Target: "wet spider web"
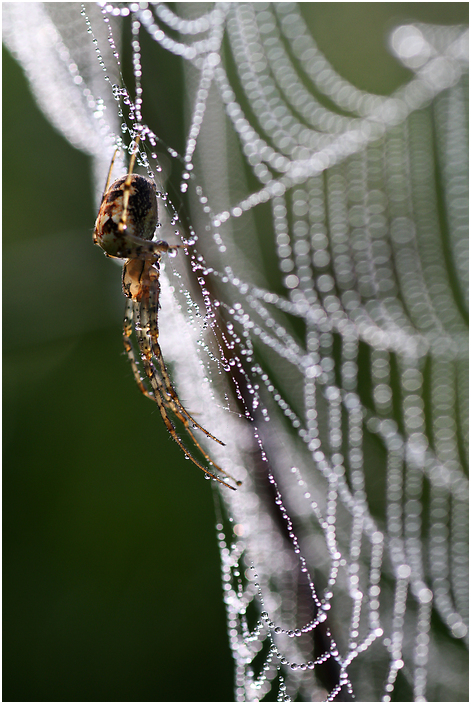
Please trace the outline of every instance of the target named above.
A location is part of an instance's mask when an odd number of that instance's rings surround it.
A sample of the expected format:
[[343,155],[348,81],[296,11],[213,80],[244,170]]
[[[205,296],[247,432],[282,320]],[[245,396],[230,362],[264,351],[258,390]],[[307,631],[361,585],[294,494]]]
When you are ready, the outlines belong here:
[[[101,189],[115,144],[128,144],[132,125],[144,127],[148,152],[142,163],[160,184],[161,236],[177,234],[194,244],[188,261],[171,261],[162,277],[161,329],[165,329],[164,356],[173,363],[175,383],[194,413],[204,407],[205,425],[228,445],[210,448],[215,460],[244,483],[237,492],[214,490],[229,638],[235,664],[236,701],[284,700],[466,700],[468,586],[467,447],[467,227],[467,32],[462,26],[400,25],[390,35],[391,52],[413,73],[410,81],[388,97],[365,93],[338,75],[318,48],[298,6],[292,3],[178,3],[177,13],[164,3],[115,4],[33,3],[26,12],[12,2],[4,12],[4,39],[26,70],[39,104],[70,141],[93,156],[97,194]],[[187,115],[183,147],[164,144],[153,124],[145,124],[146,89],[159,83],[159,65],[145,62],[143,47],[152,41],[167,60],[183,66]],[[191,226],[178,213],[178,198],[167,193],[159,170],[166,160],[172,163],[172,177],[191,213]],[[132,67],[128,89],[121,80],[125,53]],[[120,35],[127,25],[124,51]]]

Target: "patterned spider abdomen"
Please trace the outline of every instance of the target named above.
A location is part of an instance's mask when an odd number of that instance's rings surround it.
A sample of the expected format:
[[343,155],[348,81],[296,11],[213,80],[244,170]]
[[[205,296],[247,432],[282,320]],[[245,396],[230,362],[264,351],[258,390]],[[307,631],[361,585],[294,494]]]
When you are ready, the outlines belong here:
[[[152,240],[156,228],[158,216],[155,184],[149,179],[133,173],[128,179],[129,187],[125,189],[126,176],[115,181],[104,194],[95,224],[94,241],[110,256],[125,258],[155,258],[154,250],[145,241]],[[127,204],[125,191],[127,191]]]

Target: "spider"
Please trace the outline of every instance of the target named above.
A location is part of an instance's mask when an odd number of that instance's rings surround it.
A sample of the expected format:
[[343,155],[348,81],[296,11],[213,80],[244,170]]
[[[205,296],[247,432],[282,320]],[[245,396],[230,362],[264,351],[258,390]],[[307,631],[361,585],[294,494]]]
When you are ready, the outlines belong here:
[[[95,225],[93,239],[104,251],[106,256],[124,259],[122,278],[122,290],[127,299],[123,328],[123,338],[125,350],[130,361],[134,376],[140,390],[146,397],[156,402],[168,432],[192,462],[210,477],[235,491],[235,488],[204,467],[187,449],[177,434],[175,427],[169,416],[169,411],[181,422],[195,446],[210,465],[240,486],[240,482],[226,472],[214,462],[200,445],[191,428],[196,427],[208,437],[221,445],[225,445],[199,424],[183,406],[169,378],[158,340],[159,335],[158,318],[160,288],[159,277],[159,264],[162,252],[172,252],[186,245],[169,245],[166,241],[153,241],[158,217],[155,183],[149,178],[133,173],[134,166],[139,146],[139,136],[137,136],[126,176],[119,178],[110,185],[112,169],[119,149],[115,150]],[[138,344],[142,364],[150,386],[150,391],[141,378],[138,360],[131,339],[134,330]]]

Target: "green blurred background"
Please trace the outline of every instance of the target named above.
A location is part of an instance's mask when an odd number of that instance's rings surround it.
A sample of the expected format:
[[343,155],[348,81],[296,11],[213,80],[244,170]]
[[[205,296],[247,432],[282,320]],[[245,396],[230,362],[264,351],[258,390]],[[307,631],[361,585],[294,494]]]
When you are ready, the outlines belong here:
[[[51,127],[33,101],[22,71],[5,49],[3,55],[3,204],[4,478],[3,491],[4,701],[229,701],[233,699],[233,666],[227,642],[211,485],[189,464],[165,430],[157,409],[140,395],[122,351],[121,326],[123,307],[119,272],[90,241],[95,215],[89,162]],[[406,19],[455,24],[468,21],[468,3],[303,3],[303,9],[318,44],[337,70],[360,88],[386,94],[408,79],[408,72],[398,66],[385,47],[389,28]]]

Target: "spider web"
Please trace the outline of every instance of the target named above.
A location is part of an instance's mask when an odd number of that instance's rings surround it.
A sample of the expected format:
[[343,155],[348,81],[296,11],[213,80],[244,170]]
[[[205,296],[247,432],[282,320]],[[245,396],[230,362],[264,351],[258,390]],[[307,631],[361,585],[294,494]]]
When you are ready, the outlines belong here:
[[[178,233],[192,243],[189,268],[182,257],[166,265],[162,278],[161,328],[167,330],[162,345],[165,358],[173,363],[175,384],[194,413],[204,408],[205,426],[228,443],[225,448],[210,447],[216,461],[244,484],[237,492],[214,489],[229,639],[235,663],[236,701],[289,700],[466,700],[468,586],[467,481],[463,466],[467,451],[467,160],[467,31],[462,26],[400,25],[390,35],[390,50],[414,76],[388,98],[361,91],[337,74],[318,48],[297,4],[288,3],[178,3],[177,14],[164,3],[115,4],[39,3],[4,5],[4,40],[26,70],[39,105],[72,143],[93,156],[97,193],[101,192],[115,144],[129,143],[130,127],[140,123],[150,154],[141,163],[159,182],[162,235]],[[145,63],[143,47],[150,40],[158,46],[160,60],[183,63],[187,115],[183,150],[164,144],[152,125],[143,122],[147,89],[159,83],[159,64]],[[170,161],[191,214],[191,228],[177,213],[177,200],[166,193],[161,166]],[[122,82],[121,30],[128,27],[132,92]]]

